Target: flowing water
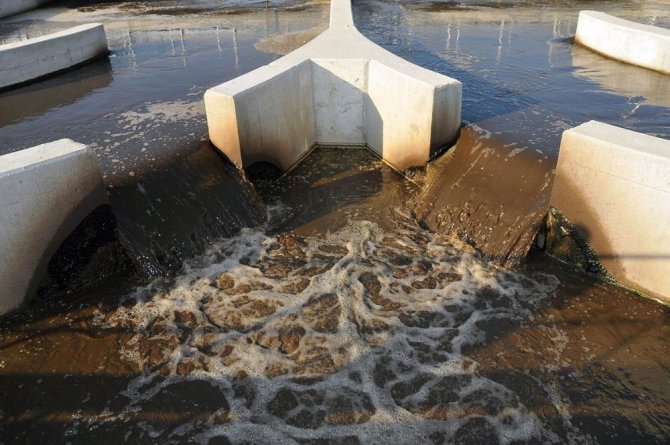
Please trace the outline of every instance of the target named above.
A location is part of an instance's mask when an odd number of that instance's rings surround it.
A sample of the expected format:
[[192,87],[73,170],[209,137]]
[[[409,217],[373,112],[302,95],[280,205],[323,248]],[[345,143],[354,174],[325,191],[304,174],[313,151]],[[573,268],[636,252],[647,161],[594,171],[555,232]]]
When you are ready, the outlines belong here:
[[355,1],[356,23],[369,38],[418,64],[464,81],[464,127],[458,145],[407,181],[364,149],[321,147],[290,173],[278,179],[252,175],[252,185],[209,147],[201,98],[205,89],[263,64],[280,54],[315,34],[327,21],[327,4],[283,2],[278,9],[236,2],[134,2],[99,5],[91,1],[59,2],[82,10],[48,9],[0,23],[0,39],[15,39],[84,20],[107,19],[112,58],[32,85],[0,93],[0,152],[9,152],[62,136],[90,144],[99,156],[122,237],[130,253],[149,275],[180,268],[179,273],[138,287],[135,277],[116,276],[87,289],[40,300],[0,320],[0,443],[268,443],[314,444],[401,443],[667,443],[670,439],[670,310],[665,306],[578,272],[537,252],[513,270],[498,263],[518,264],[525,256],[546,206],[561,130],[592,118],[667,138],[670,134],[667,78],[601,58],[571,44],[577,10],[585,4],[649,23],[669,24],[668,2],[504,2]]

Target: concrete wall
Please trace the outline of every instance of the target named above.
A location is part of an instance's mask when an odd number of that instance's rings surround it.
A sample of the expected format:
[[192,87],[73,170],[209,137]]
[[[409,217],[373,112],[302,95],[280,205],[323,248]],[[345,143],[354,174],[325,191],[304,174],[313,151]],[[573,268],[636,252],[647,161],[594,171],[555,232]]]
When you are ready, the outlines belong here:
[[69,140],[55,142],[0,156],[0,314],[15,309],[34,294],[36,287],[45,275],[48,262],[65,239],[90,212],[100,205],[107,203],[107,197],[96,157],[87,147]]
[[368,145],[388,163],[399,170],[426,163],[431,157],[455,141],[461,124],[461,84],[456,80],[411,64],[374,44],[359,33],[353,25],[350,0],[332,0],[330,28],[308,44],[272,63],[207,91],[205,97],[210,140],[239,167],[245,167],[255,162],[266,161],[286,170],[305,155],[313,145]]
[[88,24],[79,26],[60,32],[20,42],[0,46],[0,88],[2,88],[32,80],[79,64],[108,52],[108,49],[103,24]]
[[561,211],[578,229],[598,254],[607,270],[617,279],[624,284],[670,302],[670,141],[661,139],[593,121],[563,132],[557,168],[550,204]]
[[0,3],[0,18],[1,18],[16,14],[36,8],[42,4],[46,3],[51,0],[2,0]]
[[238,165],[249,165],[259,161],[270,162],[283,169],[289,169],[315,143],[311,64],[308,60],[298,65],[285,70],[281,67],[267,66],[240,77],[231,82],[207,91],[205,101],[208,111],[207,116],[211,141],[228,156],[231,161]]
[[590,11],[580,11],[575,39],[576,43],[580,44],[611,58],[665,73],[670,74],[670,30],[666,29],[637,23],[617,18],[600,12]]

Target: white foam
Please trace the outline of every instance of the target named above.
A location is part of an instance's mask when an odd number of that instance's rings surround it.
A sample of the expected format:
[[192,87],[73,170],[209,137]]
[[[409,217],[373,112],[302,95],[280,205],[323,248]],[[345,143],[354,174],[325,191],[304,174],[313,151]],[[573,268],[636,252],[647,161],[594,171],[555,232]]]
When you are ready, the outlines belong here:
[[[557,280],[547,275],[534,280],[484,261],[471,248],[453,239],[421,229],[405,212],[398,212],[398,229],[387,233],[371,222],[357,221],[339,231],[320,238],[289,239],[269,236],[261,231],[244,229],[239,236],[216,243],[201,257],[186,265],[182,274],[170,283],[158,281],[135,291],[130,297],[133,302],[98,322],[109,328],[124,326],[138,332],[134,341],[125,346],[123,357],[146,371],[131,383],[124,394],[132,399],[127,411],[137,410],[166,386],[182,380],[204,380],[217,386],[229,401],[231,422],[224,427],[211,425],[196,434],[201,443],[222,432],[234,441],[252,434],[259,443],[293,443],[292,438],[357,436],[362,443],[408,442],[434,428],[450,438],[470,417],[484,417],[503,443],[534,438],[552,442],[559,440],[522,402],[513,390],[480,375],[477,363],[463,354],[464,348],[486,344],[486,335],[479,323],[503,318],[522,323],[532,318],[532,309],[556,288]],[[315,429],[297,427],[291,418],[302,409],[312,412],[325,409],[343,392],[364,405],[368,402],[374,412],[364,423],[337,424],[327,418]],[[278,417],[267,409],[281,387],[298,394],[311,389],[323,400],[315,406],[302,405]],[[174,343],[166,349],[167,359],[152,368],[141,340],[160,341],[172,338]],[[254,387],[257,396],[249,408],[235,393],[233,385],[242,381]],[[464,383],[454,389],[456,400],[439,404],[442,381],[457,381],[463,375]],[[402,385],[422,376],[426,379],[405,397],[398,395]],[[389,381],[375,383],[375,368],[387,366]],[[197,365],[185,375],[179,375],[179,366],[190,360]],[[292,346],[283,334],[292,328],[299,331]],[[477,413],[476,403],[482,403],[495,412]],[[309,384],[294,381],[298,378],[318,377]],[[505,299],[506,305],[493,305],[495,299]],[[557,351],[564,347],[556,332]],[[334,322],[324,314],[336,314],[340,315]],[[316,300],[327,302],[315,310]],[[483,393],[489,402],[477,400]],[[275,208],[274,219],[283,212]],[[314,365],[321,359],[328,365]],[[470,394],[476,402],[465,401]]]

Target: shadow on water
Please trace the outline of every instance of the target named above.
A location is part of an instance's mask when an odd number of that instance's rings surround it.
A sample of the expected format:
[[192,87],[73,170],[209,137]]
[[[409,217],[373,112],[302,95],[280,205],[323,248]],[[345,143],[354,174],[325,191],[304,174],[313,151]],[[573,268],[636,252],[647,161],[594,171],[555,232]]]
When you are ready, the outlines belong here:
[[[275,181],[256,181],[256,187],[261,197],[270,205],[279,204],[283,215],[280,221],[272,228],[273,232],[293,231],[305,235],[318,232],[339,230],[349,219],[364,218],[383,225],[388,219],[394,205],[399,205],[419,192],[418,188],[409,182],[402,180],[400,175],[385,164],[369,150],[364,148],[318,147],[291,171]],[[379,206],[380,202],[387,202],[389,207]],[[384,209],[376,215],[372,209]]]
[[32,116],[42,114],[54,108],[65,106],[75,102],[93,93],[97,90],[108,87],[113,80],[111,62],[105,57],[78,67],[74,70],[70,71],[67,76],[58,75],[39,82],[10,90],[0,91],[0,127],[21,121]]
[[114,187],[109,192],[110,203],[119,222],[120,236],[139,269],[150,277],[174,274],[181,269],[183,261],[204,251],[214,240],[236,234],[242,227],[253,227],[265,221],[265,207],[235,167],[221,156],[210,143],[205,142],[177,154],[173,159],[154,164],[145,171],[139,170],[136,177]]

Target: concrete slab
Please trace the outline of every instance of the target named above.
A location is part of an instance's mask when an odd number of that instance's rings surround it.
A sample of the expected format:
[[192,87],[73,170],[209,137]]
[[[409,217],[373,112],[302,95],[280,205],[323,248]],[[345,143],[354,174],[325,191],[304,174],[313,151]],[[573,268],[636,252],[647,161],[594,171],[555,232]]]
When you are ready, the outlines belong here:
[[92,151],[84,145],[66,139],[0,156],[0,314],[13,310],[32,297],[38,284],[45,275],[48,262],[65,239],[92,210],[108,202],[97,159]]
[[36,8],[42,4],[46,3],[51,0],[3,0],[0,3],[0,18],[1,18],[17,14]]
[[611,58],[665,73],[670,75],[670,30],[638,23],[618,18],[601,12],[591,11],[580,11],[575,38],[575,42]]
[[270,162],[285,170],[289,169],[315,145],[367,145],[391,165],[400,170],[424,164],[433,156],[454,143],[460,129],[462,88],[459,81],[414,65],[381,48],[364,37],[354,26],[350,0],[332,0],[331,6],[330,28],[306,45],[268,65],[208,90],[205,97],[210,140],[241,169],[258,161]]
[[564,131],[550,203],[564,214],[590,244],[610,274],[624,284],[670,302],[670,194],[670,141],[634,132],[595,121]]
[[36,38],[0,46],[0,88],[5,88],[39,78],[77,65],[107,53],[108,49],[104,28],[102,24],[95,23],[75,27],[59,32]]

